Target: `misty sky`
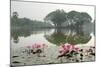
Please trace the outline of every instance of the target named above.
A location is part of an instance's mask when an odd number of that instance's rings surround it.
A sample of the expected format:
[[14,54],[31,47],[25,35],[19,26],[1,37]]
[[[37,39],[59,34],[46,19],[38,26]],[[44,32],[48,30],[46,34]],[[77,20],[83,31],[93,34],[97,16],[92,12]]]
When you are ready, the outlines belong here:
[[34,20],[38,20],[43,21],[43,20],[47,14],[49,14],[51,12],[56,10],[57,9],[62,9],[66,12],[68,12],[74,10],[80,12],[87,12],[92,18],[94,21],[94,15],[95,17],[94,13],[94,9],[96,9],[92,6],[84,6],[80,5],[82,6],[78,5],[72,5],[58,4],[43,3],[29,2],[24,2],[16,1],[12,1],[11,4],[11,13],[15,11],[17,11],[19,15],[20,18],[26,17],[31,19]]

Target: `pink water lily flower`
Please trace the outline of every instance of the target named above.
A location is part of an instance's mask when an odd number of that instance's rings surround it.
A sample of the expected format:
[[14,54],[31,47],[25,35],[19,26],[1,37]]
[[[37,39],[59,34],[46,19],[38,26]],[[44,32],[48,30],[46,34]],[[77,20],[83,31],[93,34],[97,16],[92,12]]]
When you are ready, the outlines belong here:
[[68,50],[70,50],[72,46],[70,45],[68,45],[66,46]]
[[74,45],[69,44],[65,44],[65,48],[68,50],[73,50],[75,48]]
[[59,52],[61,55],[64,54],[70,50],[64,49],[60,49]]
[[32,45],[32,49],[33,48],[41,49],[45,47],[45,44],[43,43],[36,43]]
[[64,45],[62,46],[63,50],[67,50],[68,48]]
[[66,45],[64,45],[60,47],[59,53],[62,54],[67,52],[68,50],[69,52],[70,46]]
[[77,52],[79,51],[79,48],[74,46],[75,45],[72,45],[67,43],[63,45],[60,47],[59,53],[62,54],[69,52],[71,52],[73,50]]
[[37,44],[36,47],[36,48],[40,49],[38,48],[41,48],[41,45]]

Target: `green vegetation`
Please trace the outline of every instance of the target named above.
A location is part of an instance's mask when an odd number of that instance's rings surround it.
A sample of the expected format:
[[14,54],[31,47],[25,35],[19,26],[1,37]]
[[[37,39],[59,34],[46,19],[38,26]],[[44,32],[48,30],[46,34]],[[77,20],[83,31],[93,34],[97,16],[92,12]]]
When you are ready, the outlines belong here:
[[47,21],[49,20],[52,21],[56,28],[57,27],[61,27],[61,24],[65,22],[67,20],[66,16],[66,12],[63,11],[65,10],[58,10],[54,11],[50,13],[46,16],[44,20]]
[[[91,23],[92,22],[92,18],[91,17],[88,13],[84,12],[71,11],[67,13],[63,10],[58,10],[60,9],[56,10],[52,12],[51,12],[44,18],[44,22],[36,20],[31,20],[28,18],[24,18],[26,17],[22,18],[17,17],[19,16],[17,12],[13,12],[13,14],[11,18],[11,27],[14,28],[27,28],[25,29],[30,28],[55,28],[53,27],[58,28],[60,27],[61,29],[61,27],[65,28],[63,27],[67,28],[68,27],[77,29],[82,28],[83,25],[87,23]],[[53,24],[55,25],[52,25]]]
[[50,13],[46,16],[44,20],[49,23],[50,20],[55,26],[56,27],[67,27],[76,28],[77,29],[82,27],[82,25],[84,25],[86,23],[91,23],[92,19],[90,15],[88,13],[84,12],[71,11],[67,13],[63,10],[58,10],[54,11]]
[[35,20],[31,20],[27,18],[20,18],[18,17],[18,13],[17,12],[13,12],[13,16],[11,18],[11,29],[19,29],[24,28],[22,29],[27,29],[40,28],[52,27],[53,26],[49,23],[44,22]]
[[[40,30],[48,29],[53,28],[55,29],[54,33],[53,33],[50,35],[44,35],[44,36],[48,41],[57,45],[60,45],[60,43],[64,43],[63,44],[67,42],[71,44],[77,45],[75,44],[81,44],[81,43],[83,44],[88,42],[91,38],[90,34],[91,32],[92,30],[93,32],[94,27],[95,19],[93,23],[91,23],[92,21],[92,19],[90,15],[84,12],[71,11],[67,13],[63,10],[59,10],[58,8],[58,10],[51,12],[44,18],[44,22],[36,20],[32,20],[28,18],[21,18],[17,17],[19,16],[17,12],[13,12],[13,15],[11,17],[11,30],[12,30],[11,34],[13,37],[15,42],[17,43],[19,39],[17,38],[20,36],[26,37],[31,35],[32,34],[41,33]],[[69,32],[65,32],[61,29],[65,29]],[[74,35],[70,35],[73,33],[70,31],[74,31]],[[86,32],[90,32],[88,33],[84,33],[84,31]],[[35,32],[32,32],[33,31]]]

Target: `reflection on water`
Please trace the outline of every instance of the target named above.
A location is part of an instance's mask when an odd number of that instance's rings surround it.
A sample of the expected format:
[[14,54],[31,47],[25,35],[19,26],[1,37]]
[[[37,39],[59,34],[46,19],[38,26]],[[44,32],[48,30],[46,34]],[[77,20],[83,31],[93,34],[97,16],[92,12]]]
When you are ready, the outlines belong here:
[[60,29],[56,30],[55,28],[55,31],[50,35],[45,35],[45,37],[49,42],[59,45],[60,43],[64,44],[65,43],[73,44],[74,45],[79,44],[83,44],[88,42],[91,38],[90,33],[88,32],[84,33],[81,28],[81,30],[76,30],[72,29],[74,30],[68,29]]
[[90,34],[93,32],[91,31],[92,32],[86,31],[86,32],[82,30],[84,29],[77,29],[79,30],[73,29],[62,29],[58,28],[60,29],[42,29],[28,30],[20,30],[22,29],[18,30],[13,30],[11,33],[12,39],[14,43],[19,43],[20,38],[23,37],[25,38],[30,37],[31,39],[31,35],[34,35],[32,36],[37,35],[38,38],[43,37],[44,37],[44,40],[46,40],[51,43],[58,45],[60,45],[62,42],[62,44],[67,43],[74,44],[72,45],[81,44],[85,44],[86,43],[92,38]]
[[14,43],[18,43],[20,37],[29,37],[30,35],[41,34],[42,33],[47,32],[51,29],[34,29],[36,30],[32,29],[34,30],[30,29],[26,30],[27,29],[19,29],[17,30],[12,30],[11,35],[12,40],[13,38]]
[[[55,59],[58,55],[59,54],[58,51],[59,46],[61,46],[63,44],[68,43],[74,45],[80,44],[80,46],[83,45],[87,44],[94,36],[95,35],[91,36],[91,32],[92,33],[94,32],[90,30],[88,32],[87,29],[77,29],[79,30],[75,29],[63,28],[59,28],[57,29],[38,29],[26,30],[22,29],[18,30],[12,30],[11,33],[11,46],[12,50],[11,51],[13,58],[10,60],[14,63],[11,64],[20,65],[26,65],[24,64],[28,65],[37,64],[54,63],[69,62],[71,62],[70,59],[64,60],[64,58],[62,62],[62,60]],[[45,43],[48,47],[47,46],[44,50],[45,57],[43,54],[44,57],[41,57],[41,58],[34,55],[33,57],[33,55],[27,56],[29,55],[23,54],[21,52],[24,48],[25,50],[25,46],[35,44],[33,43],[37,43],[40,42]],[[83,61],[92,61],[90,60],[85,60],[89,57],[84,57],[87,58]],[[36,52],[31,52],[34,53]],[[84,48],[83,46],[82,48]],[[76,56],[75,58],[77,58]],[[93,60],[95,59],[91,59]],[[33,59],[35,60],[32,60]],[[18,62],[19,61],[21,62]]]

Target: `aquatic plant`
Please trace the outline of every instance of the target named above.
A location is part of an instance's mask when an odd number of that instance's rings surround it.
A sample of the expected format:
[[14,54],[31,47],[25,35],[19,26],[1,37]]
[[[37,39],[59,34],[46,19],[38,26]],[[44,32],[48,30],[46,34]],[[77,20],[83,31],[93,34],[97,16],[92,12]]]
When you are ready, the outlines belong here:
[[41,52],[42,54],[44,51],[45,44],[43,43],[34,43],[34,44],[26,46],[27,50],[25,51],[29,54],[38,54],[39,57]]
[[63,57],[71,57],[77,55],[79,51],[79,48],[74,46],[75,45],[72,45],[67,43],[61,46],[60,47],[59,51],[60,55],[58,55],[58,58]]
[[95,47],[91,46],[89,48],[85,50],[86,56],[92,56],[90,55],[95,56]]

